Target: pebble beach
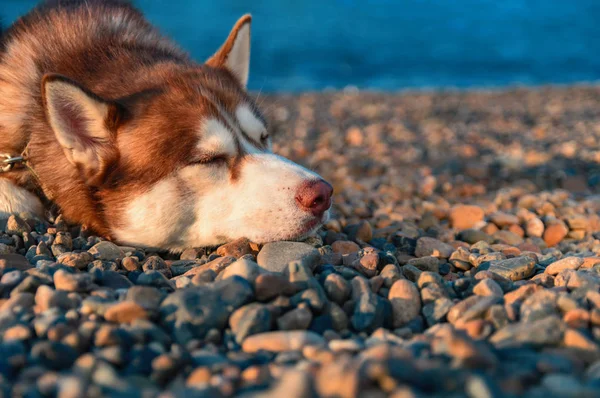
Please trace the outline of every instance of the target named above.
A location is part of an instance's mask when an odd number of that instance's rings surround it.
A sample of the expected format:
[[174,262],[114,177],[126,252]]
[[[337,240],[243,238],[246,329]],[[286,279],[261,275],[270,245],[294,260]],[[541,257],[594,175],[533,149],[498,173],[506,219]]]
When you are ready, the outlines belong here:
[[260,95],[258,102],[270,119],[275,152],[315,170],[335,186],[332,217],[320,231],[303,242],[274,242],[261,245],[243,239],[215,248],[192,248],[177,254],[126,247],[103,240],[57,216],[39,221],[24,213],[0,219],[0,397],[304,397],[546,397],[600,397],[600,86],[567,86],[495,91],[371,93],[352,90],[306,94]]

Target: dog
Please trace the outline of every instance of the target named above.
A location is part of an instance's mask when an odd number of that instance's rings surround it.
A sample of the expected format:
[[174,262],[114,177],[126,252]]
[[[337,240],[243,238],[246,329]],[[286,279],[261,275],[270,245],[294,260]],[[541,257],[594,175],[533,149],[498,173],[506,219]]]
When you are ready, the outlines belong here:
[[54,0],[43,3],[3,32],[0,49],[0,154],[6,158],[0,161],[0,216],[24,212],[43,217],[45,200],[57,206],[67,221],[83,225],[99,235],[124,245],[180,251],[186,248],[214,246],[243,237],[257,243],[301,239],[316,231],[329,217],[333,187],[317,174],[273,153],[267,122],[246,89],[249,74],[251,18],[248,14],[238,20],[224,43],[204,64],[193,62],[187,53],[161,34],[128,2],[120,0]]

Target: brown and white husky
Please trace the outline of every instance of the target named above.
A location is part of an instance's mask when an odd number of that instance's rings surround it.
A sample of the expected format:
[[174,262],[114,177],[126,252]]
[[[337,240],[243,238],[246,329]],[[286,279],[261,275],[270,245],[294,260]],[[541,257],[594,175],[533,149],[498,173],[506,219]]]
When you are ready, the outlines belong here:
[[97,233],[124,244],[179,250],[184,248],[214,245],[242,237],[258,242],[299,238],[312,232],[328,218],[333,188],[318,175],[272,152],[268,126],[256,104],[245,89],[249,72],[251,16],[245,15],[236,23],[224,44],[205,64],[199,64],[147,22],[140,12],[123,0],[55,0],[44,3],[19,20],[3,34],[0,47],[0,155],[14,157],[24,154],[26,162],[9,167],[0,159],[0,216],[20,212],[43,214],[42,197],[57,205],[67,220],[86,225]]

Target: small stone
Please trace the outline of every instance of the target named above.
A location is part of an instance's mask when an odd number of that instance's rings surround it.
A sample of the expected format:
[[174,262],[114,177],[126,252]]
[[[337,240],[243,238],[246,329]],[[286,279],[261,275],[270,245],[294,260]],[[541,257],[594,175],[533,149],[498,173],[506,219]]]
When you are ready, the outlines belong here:
[[92,279],[91,274],[83,273],[80,274],[70,273],[60,269],[54,273],[53,281],[55,286],[57,290],[63,290],[75,292],[85,292],[89,291],[92,287]]
[[403,326],[419,315],[421,308],[421,301],[419,292],[416,286],[412,282],[405,280],[397,280],[392,286],[389,293],[388,298],[391,303],[393,312],[393,327],[398,328]]
[[313,345],[323,346],[327,343],[321,336],[313,332],[307,331],[276,331],[272,332],[262,333],[250,336],[244,340],[242,347],[243,351],[249,353],[254,353],[261,350],[277,352],[301,350],[304,346]]
[[205,272],[207,270],[212,270],[217,275],[226,269],[226,268],[237,260],[236,258],[231,256],[225,257],[219,257],[207,263],[197,267],[191,269],[182,275],[193,278],[197,274]]
[[262,302],[270,300],[284,293],[291,294],[295,292],[287,279],[283,275],[266,273],[264,274],[260,274],[256,277],[255,284],[255,295],[257,300]]
[[28,223],[18,216],[13,214],[9,216],[6,225],[6,231],[8,234],[19,235],[21,236],[25,233],[31,233],[31,228]]
[[543,221],[537,217],[533,217],[526,222],[525,227],[525,231],[528,237],[542,237],[544,233],[545,227]]
[[26,257],[22,256],[22,255],[10,253],[11,254],[0,254],[0,275],[8,271],[6,270],[12,269],[21,271],[25,271],[33,267],[32,266]]
[[432,326],[444,320],[450,310],[454,305],[453,301],[445,297],[442,297],[438,299],[425,305],[422,310],[424,316],[429,326]]
[[175,290],[174,283],[167,279],[163,273],[153,270],[145,272],[138,276],[135,284],[146,286],[151,286],[159,288],[165,288],[169,290]]
[[542,289],[537,291],[525,299],[520,308],[520,320],[523,322],[530,322],[548,317],[554,315],[558,315],[557,301],[557,297],[556,293],[549,290]]
[[534,271],[536,262],[530,256],[522,256],[504,260],[492,261],[489,267],[489,271],[514,281],[524,279],[530,277]]
[[371,226],[368,222],[364,220],[357,224],[348,225],[344,230],[350,239],[355,241],[358,240],[364,242],[370,242],[373,237],[373,231]]
[[205,249],[195,248],[188,248],[182,252],[180,256],[180,260],[195,260],[201,257],[205,253]]
[[493,234],[493,237],[498,241],[505,244],[515,246],[519,245],[523,242],[523,238],[519,235],[509,230],[501,230]]
[[167,278],[172,278],[172,273],[170,269],[166,263],[161,257],[157,256],[151,256],[147,258],[142,267],[143,272],[156,271],[161,273]]
[[186,381],[186,385],[190,386],[203,385],[208,383],[212,377],[212,373],[208,367],[202,366],[203,367],[198,367],[191,372]]
[[340,306],[333,302],[329,303],[329,314],[331,317],[334,330],[340,332],[348,328],[349,321],[348,317],[346,313]]
[[419,278],[421,274],[424,271],[422,271],[415,267],[409,264],[407,264],[402,267],[402,272],[405,278],[413,282],[416,282]]
[[490,235],[485,232],[481,230],[471,229],[464,229],[457,235],[457,239],[461,241],[466,242],[470,244],[474,244],[481,241],[492,243],[494,239]]
[[440,258],[449,258],[455,250],[452,246],[433,238],[427,237],[420,237],[417,241],[415,252],[416,257],[421,257],[432,256]]
[[40,285],[35,294],[36,310],[37,313],[42,313],[51,308],[59,308],[62,310],[67,310],[75,307],[76,306],[65,291],[55,290],[50,287],[45,285]]
[[237,275],[245,279],[253,285],[260,272],[259,265],[255,262],[246,258],[241,258],[227,267],[223,272],[218,275],[217,280],[226,279]]
[[489,216],[491,221],[500,228],[510,226],[514,224],[518,224],[520,219],[516,216],[511,214],[500,212],[495,212]]
[[122,267],[127,271],[141,271],[142,269],[138,258],[134,256],[128,256],[124,258],[123,258],[121,262]]
[[258,265],[267,271],[274,272],[283,272],[287,267],[290,262],[296,261],[300,261],[312,270],[320,263],[320,254],[318,250],[307,244],[299,242],[287,242],[283,241],[268,243],[263,246],[257,257]]
[[87,251],[96,259],[111,261],[117,261],[125,257],[124,252],[116,245],[110,242],[106,241],[101,241]]
[[501,287],[492,279],[487,278],[482,280],[474,287],[473,292],[474,294],[482,296],[493,296],[502,297],[504,293]]
[[304,307],[298,307],[286,313],[277,319],[277,325],[280,330],[306,330],[310,325],[313,318],[311,311]]
[[562,222],[558,222],[547,226],[543,235],[543,239],[549,248],[550,247],[554,246],[561,242],[566,236],[570,230]]
[[169,267],[171,271],[173,277],[181,276],[190,270],[198,266],[198,262],[191,260],[178,260],[170,263]]
[[112,270],[107,270],[96,274],[96,280],[99,285],[112,289],[126,289],[134,285],[126,276]]
[[554,345],[558,344],[562,341],[567,326],[556,316],[550,316],[542,319],[527,323],[521,323],[509,324],[495,332],[490,338],[490,342],[498,346],[518,346],[524,344],[531,344],[540,346],[547,345]]
[[377,249],[371,247],[367,247],[359,252],[357,257],[352,263],[352,267],[361,273],[369,278],[374,277],[377,273],[380,260],[379,255]]
[[127,290],[126,299],[129,302],[134,302],[143,309],[147,311],[157,311],[162,301],[167,295],[154,287],[146,286],[132,286]]
[[104,315],[105,319],[110,322],[123,323],[130,323],[135,321],[139,319],[147,319],[148,315],[145,309],[133,301],[123,301],[109,307],[106,311]]
[[589,327],[590,319],[590,313],[585,310],[580,308],[576,308],[565,312],[563,318],[564,322],[570,327],[576,329],[586,329]]
[[244,339],[251,335],[266,332],[271,330],[272,317],[268,307],[262,304],[253,303],[241,307],[233,312],[229,320],[229,323],[238,343],[242,343]]
[[557,275],[562,271],[566,269],[570,269],[575,270],[579,268],[584,262],[583,258],[575,257],[566,257],[562,259],[552,263],[548,266],[546,268],[544,272],[551,275]]
[[594,359],[598,359],[598,354],[600,354],[600,346],[581,332],[577,330],[573,329],[567,329],[564,333],[564,344],[568,347],[580,349],[588,354],[594,354],[596,358]]
[[439,271],[439,266],[440,262],[438,258],[431,256],[416,258],[408,261],[408,264],[413,266],[417,268],[422,271],[428,271],[436,273],[440,272]]
[[541,381],[541,385],[553,396],[568,397],[589,396],[593,396],[593,393],[584,389],[581,383],[576,378],[571,375],[561,374],[547,374]]
[[56,260],[60,263],[80,270],[87,270],[88,264],[92,262],[94,258],[90,253],[86,252],[76,253],[71,252],[60,255]]
[[455,205],[450,211],[449,218],[452,228],[462,230],[473,228],[480,227],[483,222],[485,214],[483,210],[479,206],[469,205]]
[[480,318],[483,318],[487,310],[493,305],[498,303],[501,299],[501,298],[494,296],[481,296],[473,295],[475,296],[470,296],[455,304],[450,310],[447,315],[448,321],[453,324],[458,324],[458,323]]
[[33,334],[30,328],[25,325],[16,325],[7,329],[6,329],[3,336],[3,340],[7,342],[14,340],[21,341],[25,341],[31,338]]
[[381,270],[380,275],[383,280],[384,285],[386,288],[390,288],[396,280],[403,279],[405,278],[397,265],[393,264],[388,264]]
[[38,363],[43,366],[57,370],[69,369],[77,358],[77,354],[71,347],[60,342],[40,341],[33,345],[30,356],[33,363]]
[[336,241],[331,244],[331,247],[334,253],[338,253],[344,255],[345,255],[358,252],[360,250],[360,246],[354,242],[350,241]]
[[231,256],[237,258],[239,258],[247,254],[252,254],[252,251],[249,240],[245,238],[241,238],[234,241],[221,246],[217,250],[217,254],[221,256]]
[[333,301],[340,305],[343,305],[345,301],[349,298],[351,291],[350,285],[347,280],[338,274],[330,273],[326,278],[323,284],[323,287],[328,297]]

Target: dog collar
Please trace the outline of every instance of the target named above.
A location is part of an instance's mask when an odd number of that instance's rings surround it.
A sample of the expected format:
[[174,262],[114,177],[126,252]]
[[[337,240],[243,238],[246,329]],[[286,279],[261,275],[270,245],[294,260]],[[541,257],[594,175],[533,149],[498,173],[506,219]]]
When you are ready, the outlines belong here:
[[15,156],[8,154],[0,154],[0,173],[5,173],[10,171],[16,166],[25,165],[25,158],[23,155]]

